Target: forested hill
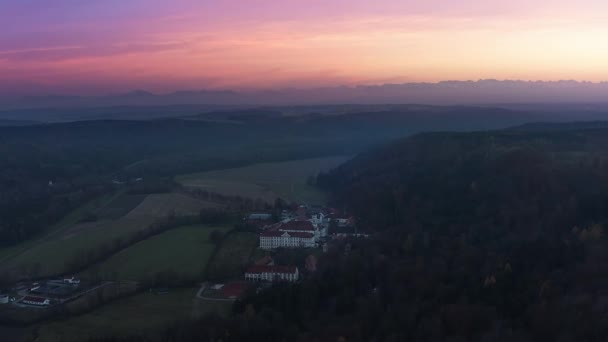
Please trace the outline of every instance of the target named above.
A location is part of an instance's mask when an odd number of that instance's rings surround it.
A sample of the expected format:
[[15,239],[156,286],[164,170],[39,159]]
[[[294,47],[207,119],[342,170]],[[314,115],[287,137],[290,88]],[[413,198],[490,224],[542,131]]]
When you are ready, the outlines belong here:
[[608,121],[577,121],[573,122],[560,123],[550,122],[534,122],[528,123],[511,128],[511,130],[526,131],[570,131],[577,130],[600,129],[604,129],[608,128]]
[[284,115],[272,109],[238,110],[216,112],[201,116],[140,121],[130,120],[98,120],[24,125],[0,128],[0,164],[0,245],[13,244],[31,238],[46,226],[56,221],[84,200],[104,193],[113,180],[169,178],[178,174],[231,167],[260,162],[338,155],[353,155],[372,146],[428,129],[472,130],[504,127],[525,122],[536,115],[489,108],[408,106],[392,107],[387,110],[383,109],[377,112],[372,108],[347,108],[358,112],[350,114],[309,113],[310,110],[338,110],[334,108],[288,108],[299,115]]
[[368,239],[353,238],[334,242],[319,259],[317,272],[294,287],[276,287],[237,302],[236,311],[240,320],[230,330],[231,337],[241,333],[249,340],[356,341],[498,341],[506,342],[608,341],[608,248],[605,231],[608,215],[608,129],[595,127],[553,130],[507,130],[466,133],[424,133],[364,153],[329,173],[318,177],[319,183],[334,192],[334,204],[348,207],[357,217],[357,228],[370,232]]
[[[608,339],[607,321],[608,253],[606,226],[608,215],[608,128],[542,130],[509,130],[467,133],[430,133],[417,135],[361,155],[318,179],[320,184],[333,191],[335,204],[346,204],[357,215],[359,227],[373,232],[370,239],[350,240],[348,257],[330,256],[322,260],[325,267],[314,280],[324,295],[340,304],[332,317],[334,323],[320,330],[326,333],[337,331],[345,337],[355,326],[360,340],[413,341],[604,341]],[[307,306],[290,307],[289,312],[298,312]],[[292,299],[286,291],[282,300]],[[330,310],[335,307],[328,305],[319,310]],[[340,278],[350,280],[338,284]]]
[[594,127],[566,129],[567,125],[562,125],[560,129],[509,130],[467,133],[428,133],[417,135],[363,154],[319,179],[320,183],[334,191],[336,200],[347,203],[366,222],[379,229],[401,224],[433,226],[449,226],[486,231],[496,229],[508,231],[521,230],[530,234],[550,230],[569,231],[573,226],[605,222],[608,212],[608,129]]

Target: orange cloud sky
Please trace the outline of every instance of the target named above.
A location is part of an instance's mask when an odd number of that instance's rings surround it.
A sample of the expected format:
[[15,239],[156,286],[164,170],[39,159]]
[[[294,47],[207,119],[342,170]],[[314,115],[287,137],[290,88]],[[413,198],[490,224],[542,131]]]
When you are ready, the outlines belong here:
[[[218,20],[202,9],[181,13],[155,14],[150,17],[117,20],[116,26],[105,26],[95,22],[74,23],[70,21],[54,24],[46,40],[17,30],[0,40],[0,70],[3,75],[2,83],[31,84],[49,88],[76,89],[83,84],[94,84],[93,89],[125,90],[141,88],[157,91],[169,91],[177,89],[303,87],[334,85],[370,84],[481,78],[544,80],[571,79],[597,81],[608,80],[608,23],[606,13],[587,9],[575,11],[558,1],[555,7],[542,7],[521,11],[506,8],[496,13],[439,13],[378,13],[371,10],[352,13],[331,12],[327,16],[307,14],[303,17],[269,14],[270,18],[238,16],[230,20]],[[608,9],[600,2],[589,1],[597,9]],[[22,40],[10,38],[23,36]]]

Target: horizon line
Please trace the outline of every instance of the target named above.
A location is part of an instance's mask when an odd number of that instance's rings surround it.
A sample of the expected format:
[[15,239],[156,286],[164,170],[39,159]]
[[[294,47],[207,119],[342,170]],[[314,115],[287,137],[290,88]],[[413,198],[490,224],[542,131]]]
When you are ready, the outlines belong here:
[[465,80],[453,79],[448,79],[434,82],[428,81],[418,81],[391,83],[392,82],[380,83],[339,84],[323,86],[299,87],[234,87],[187,88],[168,91],[159,91],[149,90],[144,87],[138,87],[128,90],[113,92],[103,92],[77,95],[75,92],[66,92],[29,94],[25,93],[21,94],[16,93],[12,94],[0,93],[0,97],[105,97],[129,95],[139,93],[149,95],[159,96],[174,95],[178,93],[219,92],[247,93],[251,94],[262,93],[270,91],[302,91],[326,89],[354,89],[372,87],[392,86],[415,85],[438,85],[452,83],[478,83],[485,82],[540,84],[544,83],[559,84],[600,85],[608,85],[608,80],[600,81],[596,81],[569,79],[545,80],[539,79],[535,80],[529,79],[505,79],[483,78],[478,80],[469,79]]

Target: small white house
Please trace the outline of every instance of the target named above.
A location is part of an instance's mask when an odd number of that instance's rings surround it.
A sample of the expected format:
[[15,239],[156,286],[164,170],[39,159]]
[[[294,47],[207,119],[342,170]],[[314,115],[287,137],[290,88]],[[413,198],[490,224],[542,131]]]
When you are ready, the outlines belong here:
[[80,283],[80,279],[76,278],[73,275],[72,277],[66,278],[63,279],[63,282],[66,283],[74,285],[79,285]]

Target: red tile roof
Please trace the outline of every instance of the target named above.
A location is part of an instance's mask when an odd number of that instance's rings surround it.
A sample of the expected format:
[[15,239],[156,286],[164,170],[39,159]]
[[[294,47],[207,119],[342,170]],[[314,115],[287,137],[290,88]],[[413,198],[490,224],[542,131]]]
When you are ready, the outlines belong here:
[[306,238],[310,238],[314,237],[314,233],[302,232],[298,231],[294,232],[272,231],[265,231],[267,232],[262,232],[259,237],[280,237],[286,234],[291,237]]
[[264,228],[273,224],[271,220],[246,220],[245,223],[249,225],[259,229]]
[[268,265],[252,265],[247,269],[246,273],[260,274],[261,273],[271,273],[294,274],[297,270],[297,266],[286,266],[272,265],[274,266]]
[[276,223],[268,225],[263,228],[267,231],[269,231],[278,230],[279,228],[282,224],[281,222],[277,223]]
[[241,296],[247,289],[249,286],[249,284],[240,282],[237,282],[233,283],[226,284],[222,287],[221,291],[223,295],[229,298],[237,298]]
[[308,272],[315,272],[317,268],[317,258],[313,255],[309,255],[305,260],[305,266]]
[[310,221],[309,221],[292,220],[281,224],[279,227],[279,230],[284,230],[303,231],[315,231],[314,227]]
[[267,255],[268,256],[265,256],[255,262],[256,265],[267,265],[273,262],[273,261],[272,257]]
[[39,303],[44,303],[46,299],[46,298],[35,297],[31,296],[25,296],[22,301],[32,302]]
[[313,233],[301,232],[288,232],[289,236],[293,237],[304,238],[313,238],[314,236],[314,234]]

